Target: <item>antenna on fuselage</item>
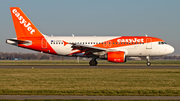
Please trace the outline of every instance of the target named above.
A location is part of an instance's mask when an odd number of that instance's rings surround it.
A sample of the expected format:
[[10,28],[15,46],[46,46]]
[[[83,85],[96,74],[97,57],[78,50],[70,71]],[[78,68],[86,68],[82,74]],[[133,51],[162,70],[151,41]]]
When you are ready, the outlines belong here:
[[149,35],[145,34],[146,37],[149,37],[147,36]]
[[72,34],[72,37],[74,37],[74,34]]

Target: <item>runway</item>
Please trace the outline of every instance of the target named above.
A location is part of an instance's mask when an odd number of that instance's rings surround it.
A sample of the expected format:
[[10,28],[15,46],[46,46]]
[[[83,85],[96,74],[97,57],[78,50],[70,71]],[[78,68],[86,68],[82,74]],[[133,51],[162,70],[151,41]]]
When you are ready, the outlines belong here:
[[180,96],[64,96],[48,95],[0,95],[0,100],[5,100],[3,99],[10,100],[180,100]]
[[72,68],[76,68],[89,69],[180,69],[180,66],[127,66],[111,65],[106,65],[94,66],[90,66],[86,65],[88,66],[82,65],[52,65],[54,66],[50,65],[18,65],[20,66],[16,65],[0,65],[0,68],[22,68],[26,69],[34,67],[32,68],[43,68],[41,69],[46,68],[70,68],[68,69]]

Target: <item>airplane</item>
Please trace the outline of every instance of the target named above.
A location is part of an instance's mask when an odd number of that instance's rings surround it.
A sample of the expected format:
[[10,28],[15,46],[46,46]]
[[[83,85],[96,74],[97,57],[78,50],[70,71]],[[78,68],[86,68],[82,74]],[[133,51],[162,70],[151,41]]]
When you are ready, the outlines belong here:
[[69,36],[48,36],[41,33],[29,19],[23,12],[19,7],[10,7],[10,10],[12,17],[14,25],[17,38],[14,38],[6,39],[6,43],[20,47],[37,51],[44,53],[54,54],[57,55],[64,56],[81,57],[85,57],[92,58],[89,63],[90,66],[95,66],[98,64],[97,59],[103,59],[107,60],[111,62],[119,63],[123,63],[126,62],[126,57],[146,57],[147,61],[147,66],[150,66],[151,64],[150,60],[150,56],[160,56],[170,54],[174,52],[174,48],[163,40],[159,38],[147,36],[148,35],[142,36],[73,36],[75,35]]

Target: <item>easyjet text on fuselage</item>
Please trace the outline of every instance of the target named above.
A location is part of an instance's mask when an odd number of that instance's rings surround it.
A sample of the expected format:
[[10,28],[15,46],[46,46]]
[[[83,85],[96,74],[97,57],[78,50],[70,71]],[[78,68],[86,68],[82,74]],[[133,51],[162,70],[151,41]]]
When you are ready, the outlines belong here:
[[141,39],[137,38],[130,38],[132,39],[129,38],[127,39],[117,39],[117,42],[131,42],[129,43],[136,42],[142,42],[143,44],[144,40],[142,37]]

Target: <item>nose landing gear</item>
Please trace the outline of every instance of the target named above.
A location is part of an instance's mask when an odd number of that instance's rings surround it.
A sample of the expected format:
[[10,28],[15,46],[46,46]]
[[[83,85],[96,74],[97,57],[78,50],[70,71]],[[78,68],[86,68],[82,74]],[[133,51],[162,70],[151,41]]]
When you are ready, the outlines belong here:
[[90,66],[97,66],[98,62],[97,63],[96,59],[92,59],[89,63]]
[[147,66],[150,66],[151,64],[152,63],[148,61],[151,61],[149,60],[149,56],[146,56],[147,61],[146,65],[147,63]]

